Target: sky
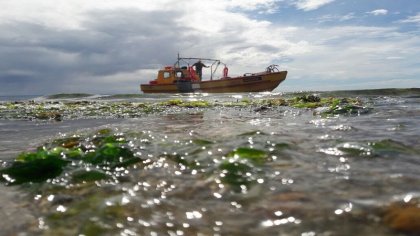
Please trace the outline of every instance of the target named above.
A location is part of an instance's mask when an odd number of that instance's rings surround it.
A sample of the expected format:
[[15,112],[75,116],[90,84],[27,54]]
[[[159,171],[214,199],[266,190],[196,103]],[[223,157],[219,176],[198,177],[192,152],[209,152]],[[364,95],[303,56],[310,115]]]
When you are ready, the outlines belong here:
[[[278,64],[281,70],[288,70],[287,79],[274,91],[281,92],[420,87],[420,0],[211,0],[100,0],[0,0],[0,95],[44,95],[62,93],[120,94],[125,93],[140,93],[139,85],[155,78],[158,68],[175,63],[178,53],[183,57],[199,57],[219,59],[228,65],[230,76],[262,71],[270,64]],[[204,69],[203,77],[211,71]]]

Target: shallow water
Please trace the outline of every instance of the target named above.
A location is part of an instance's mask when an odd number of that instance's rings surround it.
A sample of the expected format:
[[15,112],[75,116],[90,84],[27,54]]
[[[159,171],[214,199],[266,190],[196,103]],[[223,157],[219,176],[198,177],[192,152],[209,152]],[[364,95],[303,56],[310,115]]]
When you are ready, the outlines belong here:
[[[73,172],[65,172],[54,180],[17,186],[0,185],[1,218],[5,219],[0,226],[7,236],[22,233],[46,235],[98,235],[352,235],[409,235],[414,232],[396,229],[386,218],[388,206],[397,203],[417,202],[420,196],[420,91],[387,90],[371,92],[352,91],[342,92],[319,92],[318,96],[357,97],[371,110],[358,115],[323,116],[317,112],[324,108],[308,109],[294,108],[287,106],[266,107],[244,106],[221,106],[197,108],[173,107],[146,114],[128,113],[121,108],[93,115],[79,111],[76,115],[66,114],[61,121],[28,119],[5,112],[0,116],[0,159],[5,167],[21,152],[35,150],[38,146],[75,135],[88,142],[98,130],[107,129],[128,140],[127,147],[142,161],[138,164],[113,170],[111,179],[73,183],[69,179]],[[292,97],[297,94],[235,94],[213,95],[206,94],[159,96],[138,95],[100,96],[80,95],[36,98],[35,101],[49,101],[58,106],[65,100],[95,102],[85,107],[108,105],[116,101],[139,102],[159,102],[171,99],[200,100],[215,102],[227,101],[256,100],[266,98]],[[238,172],[224,167],[226,163],[238,163],[237,167],[243,164],[246,171]],[[260,157],[263,161],[242,160],[240,151]],[[98,168],[83,164],[81,168]]]

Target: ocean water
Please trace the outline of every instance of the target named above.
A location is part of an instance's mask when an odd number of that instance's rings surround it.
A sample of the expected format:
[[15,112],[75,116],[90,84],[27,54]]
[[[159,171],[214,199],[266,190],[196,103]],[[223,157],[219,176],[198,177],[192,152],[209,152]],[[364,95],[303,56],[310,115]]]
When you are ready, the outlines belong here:
[[[120,159],[129,152],[138,161],[134,164],[112,167],[105,163],[84,164],[82,160],[73,160],[56,177],[41,181],[30,181],[20,184],[5,181],[0,184],[0,227],[5,235],[293,235],[415,235],[419,232],[420,171],[420,89],[386,89],[381,90],[281,93],[226,94],[124,95],[59,94],[50,96],[34,96],[27,98],[2,97],[0,104],[0,163],[3,169],[9,167],[19,155],[56,145],[57,140],[65,140],[63,147],[77,146],[88,152],[100,145],[95,140],[106,134],[113,137],[114,142],[124,144]],[[321,98],[357,99],[363,108],[355,112],[323,116],[326,107],[309,108],[257,105],[251,102],[267,99],[291,99],[310,93]],[[79,171],[91,174],[93,170],[106,174],[108,178],[77,181]],[[183,106],[169,105],[180,101],[201,102],[205,104]]]

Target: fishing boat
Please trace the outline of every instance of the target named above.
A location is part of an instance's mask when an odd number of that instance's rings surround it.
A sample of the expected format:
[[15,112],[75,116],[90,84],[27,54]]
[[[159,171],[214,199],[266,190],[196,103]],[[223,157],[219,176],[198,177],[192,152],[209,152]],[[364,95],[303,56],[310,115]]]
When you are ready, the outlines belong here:
[[[251,92],[258,92],[271,91],[277,87],[280,83],[286,79],[287,71],[280,71],[277,65],[270,65],[263,72],[250,73],[246,73],[240,76],[229,77],[227,65],[216,59],[196,58],[183,58],[178,56],[177,60],[173,66],[165,66],[163,69],[159,70],[156,78],[147,84],[141,84],[140,88],[143,93],[192,93],[196,92],[213,93]],[[192,61],[203,61],[211,64],[205,67],[210,67],[210,78],[202,81],[200,72],[195,70]],[[218,70],[222,70],[221,77],[214,78]]]

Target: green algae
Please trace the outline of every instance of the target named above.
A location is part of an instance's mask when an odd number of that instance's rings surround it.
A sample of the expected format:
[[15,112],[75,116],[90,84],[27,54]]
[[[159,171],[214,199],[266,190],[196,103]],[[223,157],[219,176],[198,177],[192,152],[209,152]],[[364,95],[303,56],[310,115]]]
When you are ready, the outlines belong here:
[[358,157],[361,156],[372,156],[373,151],[372,148],[365,144],[353,143],[345,143],[341,144],[336,148],[344,154],[348,156]]
[[45,120],[52,120],[61,121],[62,119],[62,114],[58,112],[39,112],[41,113],[36,113],[35,116],[36,119]]
[[[97,235],[102,233],[111,234],[117,234],[118,230],[114,227],[111,227],[110,223],[115,220],[121,222],[124,218],[127,208],[117,203],[113,203],[109,207],[106,203],[111,197],[120,198],[119,194],[114,192],[110,192],[89,183],[85,183],[71,189],[65,189],[50,191],[50,195],[59,196],[64,194],[70,197],[71,200],[65,204],[65,211],[61,212],[58,211],[48,212],[45,218],[51,228],[45,231],[44,230],[45,235]],[[54,203],[43,203],[45,204],[54,206]]]
[[410,147],[402,143],[395,141],[391,139],[384,139],[386,140],[382,140],[375,142],[369,142],[368,145],[372,148],[374,153],[377,155],[383,155],[388,156],[392,155],[392,156],[400,154],[420,154],[420,151]]
[[4,181],[11,185],[15,185],[22,184],[28,182],[43,182],[49,179],[54,178],[58,176],[63,172],[64,168],[69,162],[63,159],[56,155],[48,154],[39,158],[27,153],[27,156],[20,156],[19,160],[16,160],[10,167],[0,170],[1,177],[0,180]]
[[415,155],[420,153],[420,151],[404,144],[390,139],[383,140],[375,141],[351,142],[347,142],[341,143],[336,146],[336,149],[342,152],[343,155],[354,157],[395,157],[406,154],[411,155]]
[[321,115],[342,115],[349,114],[347,115],[359,114],[364,112],[367,113],[367,109],[360,105],[361,101],[357,99],[353,98],[337,98],[331,97],[321,98],[317,96],[313,95],[303,95],[287,100],[287,105],[297,108],[302,108],[313,109],[321,107],[328,107],[328,110],[322,112]]
[[227,159],[223,161],[218,165],[218,169],[220,172],[220,178],[221,182],[227,185],[235,192],[242,192],[249,189],[257,183],[257,179],[262,174],[259,167],[264,164],[267,160],[268,156],[267,152],[257,149],[245,147],[240,147],[230,152],[226,155]]
[[[323,98],[312,94],[305,94],[291,98],[282,97],[263,99],[254,99],[246,98],[235,101],[218,101],[171,99],[161,102],[146,102],[108,101],[104,100],[98,101],[93,100],[85,101],[79,101],[65,100],[61,101],[19,102],[12,103],[10,102],[0,103],[0,119],[18,119],[31,120],[60,121],[69,119],[90,118],[134,118],[146,115],[167,112],[179,112],[183,109],[208,109],[220,107],[230,107],[234,108],[257,107],[254,111],[259,112],[268,110],[268,108],[285,107],[291,107],[299,109],[315,109],[321,107],[326,107],[330,109],[319,114],[329,116],[363,114],[367,113],[371,110],[363,106],[360,100],[353,98],[343,98],[327,97]],[[62,95],[64,99],[67,95]]]
[[[92,181],[109,178],[108,176],[100,170],[96,170],[83,172],[72,171],[72,169],[83,168],[92,165],[111,170],[120,167],[127,167],[136,164],[142,160],[135,156],[132,150],[126,146],[127,142],[123,134],[115,134],[110,130],[100,130],[95,134],[84,139],[80,137],[72,137],[65,139],[59,139],[44,145],[31,152],[25,152],[18,155],[13,163],[7,167],[0,170],[2,176],[2,180],[9,184],[20,184],[28,182],[44,182],[49,179],[55,178],[59,176],[64,172],[76,181]],[[72,159],[82,161],[77,165],[73,164],[69,165]]]
[[270,106],[288,106],[289,104],[286,100],[281,98],[276,98],[278,99],[274,99],[266,100],[265,103]]
[[191,141],[195,144],[202,146],[207,146],[213,144],[214,142],[208,140],[202,139],[194,139]]
[[192,101],[187,101],[179,99],[172,99],[167,101],[159,103],[159,105],[164,106],[174,106],[190,108],[207,108],[213,105],[210,102],[202,100]]
[[277,150],[282,150],[287,149],[292,147],[293,146],[289,143],[288,143],[282,142],[284,143],[276,143],[275,146]]
[[302,95],[304,96],[299,96],[292,99],[288,100],[289,105],[296,108],[316,108],[324,105],[325,104],[321,103],[321,99],[317,96],[313,95]]
[[83,159],[87,162],[95,165],[108,166],[113,168],[125,166],[129,165],[134,162],[139,161],[139,159],[134,156],[132,151],[127,148],[119,146],[117,143],[105,143],[93,151],[88,152]]
[[267,133],[257,130],[258,131],[252,131],[243,133],[238,135],[239,136],[250,136],[263,135],[267,135]]
[[259,102],[257,100],[253,105],[264,105],[270,107],[287,106],[300,109],[314,109],[324,107],[328,108],[327,110],[314,114],[319,114],[324,116],[339,115],[346,115],[363,114],[368,113],[371,109],[361,106],[362,102],[356,98],[344,98],[328,97],[322,98],[318,96],[311,94],[303,94],[305,95],[298,96],[288,99],[279,98],[269,99],[265,99]]
[[227,154],[227,157],[230,158],[234,158],[245,159],[250,161],[255,164],[263,164],[266,160],[268,156],[267,152],[261,150],[251,148],[241,147]]
[[85,182],[83,181],[89,182],[107,179],[111,177],[105,173],[105,172],[97,170],[79,170],[72,173],[72,182],[76,183]]
[[163,155],[159,156],[162,157],[166,159],[171,160],[178,164],[178,165],[186,167],[190,169],[197,169],[200,167],[200,163],[196,160],[194,160],[194,159],[179,155],[180,154],[175,155],[171,155],[167,154],[168,155]]
[[256,182],[255,177],[251,173],[255,171],[255,168],[251,164],[244,162],[234,162],[226,161],[220,164],[219,168],[222,173],[221,178],[222,183],[227,184],[236,192],[240,192],[242,190],[241,186],[245,186],[248,190]]

